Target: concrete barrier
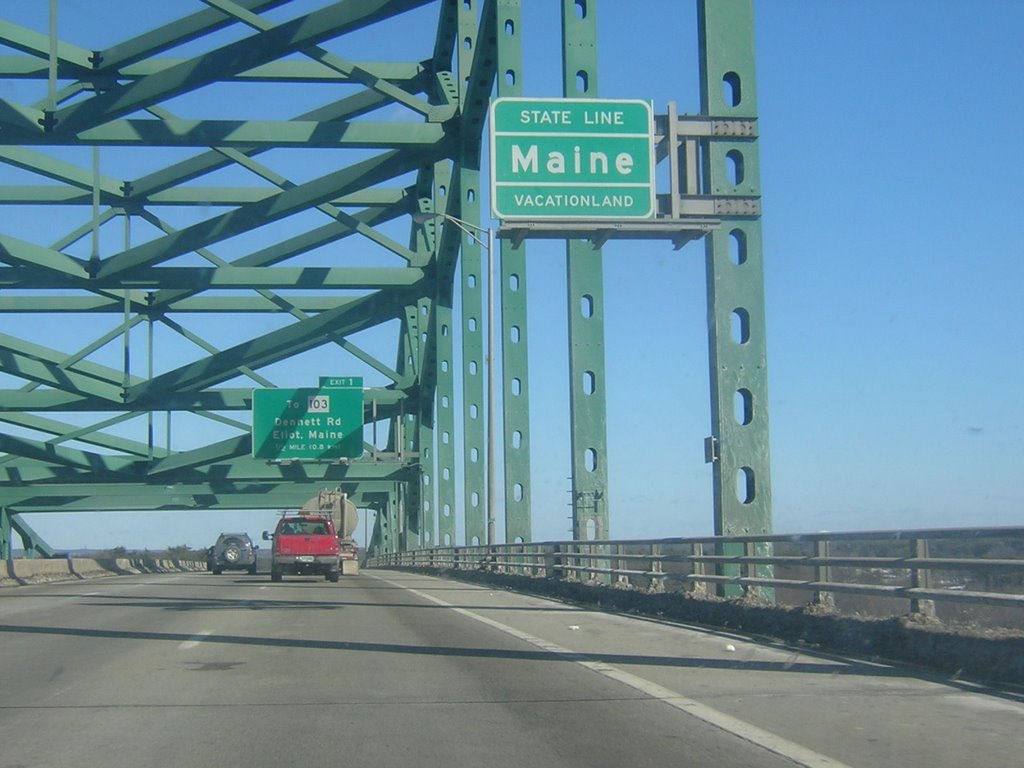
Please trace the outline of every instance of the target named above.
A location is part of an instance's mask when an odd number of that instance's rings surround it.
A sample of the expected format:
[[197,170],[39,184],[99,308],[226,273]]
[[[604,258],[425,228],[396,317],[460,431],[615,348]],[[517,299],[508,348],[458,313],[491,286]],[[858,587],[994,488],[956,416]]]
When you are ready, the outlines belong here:
[[72,575],[78,578],[83,579],[114,575],[115,573],[98,560],[88,558],[68,558],[69,568]]
[[17,582],[26,584],[53,581],[67,580],[73,578],[67,558],[59,559],[15,559],[10,561],[11,574]]
[[9,562],[5,560],[0,567],[0,587],[18,586],[18,581],[14,578],[11,567]]
[[135,561],[127,558],[118,558],[113,561],[114,568],[119,575],[136,575],[142,572],[139,569],[135,567]]
[[165,573],[198,571],[203,570],[205,564],[185,561],[118,558],[109,560],[100,560],[88,558],[55,558],[51,559],[33,558],[18,558],[0,564],[0,588],[55,581],[63,581],[122,575],[136,575],[142,573]]

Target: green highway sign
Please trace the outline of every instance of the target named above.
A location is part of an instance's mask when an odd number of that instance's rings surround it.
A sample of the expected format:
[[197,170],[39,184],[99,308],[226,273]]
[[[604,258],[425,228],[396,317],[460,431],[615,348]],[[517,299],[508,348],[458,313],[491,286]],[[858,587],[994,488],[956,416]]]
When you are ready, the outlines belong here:
[[638,100],[601,100],[497,98],[490,104],[491,202],[495,219],[606,219],[651,218],[655,212],[654,154],[653,149],[653,110],[650,103]]
[[362,389],[363,385],[363,381],[362,377],[327,376],[329,377],[319,377],[319,384],[320,388],[355,388]]
[[360,387],[322,387],[293,389],[265,389],[253,391],[252,426],[252,457],[273,460],[334,460],[342,458],[359,458],[363,452],[363,393]]

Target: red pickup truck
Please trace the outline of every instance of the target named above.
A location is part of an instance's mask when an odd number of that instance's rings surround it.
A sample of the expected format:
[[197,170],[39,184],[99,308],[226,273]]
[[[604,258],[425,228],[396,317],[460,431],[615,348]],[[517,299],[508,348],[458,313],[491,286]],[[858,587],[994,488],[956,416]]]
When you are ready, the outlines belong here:
[[329,515],[285,515],[278,522],[273,535],[268,531],[263,532],[263,539],[273,541],[272,550],[271,581],[281,581],[284,573],[295,574],[322,574],[329,581],[338,583],[340,575],[340,551],[335,529]]

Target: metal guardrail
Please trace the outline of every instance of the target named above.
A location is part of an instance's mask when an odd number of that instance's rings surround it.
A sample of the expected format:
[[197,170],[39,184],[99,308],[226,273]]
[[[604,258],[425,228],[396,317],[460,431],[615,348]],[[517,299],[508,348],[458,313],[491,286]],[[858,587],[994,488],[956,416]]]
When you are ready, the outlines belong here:
[[569,541],[433,548],[385,554],[368,559],[366,566],[488,571],[529,576],[608,584],[654,591],[680,591],[700,596],[715,592],[742,597],[773,597],[774,590],[808,593],[812,604],[834,607],[837,592],[910,601],[910,612],[934,617],[936,603],[962,603],[1024,610],[1024,527],[995,527],[775,535],[629,540]]

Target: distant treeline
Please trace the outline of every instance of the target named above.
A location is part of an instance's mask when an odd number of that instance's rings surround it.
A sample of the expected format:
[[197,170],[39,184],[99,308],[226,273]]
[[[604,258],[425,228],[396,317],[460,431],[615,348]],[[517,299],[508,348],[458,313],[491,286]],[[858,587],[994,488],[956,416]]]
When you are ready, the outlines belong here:
[[108,549],[96,551],[92,556],[98,559],[114,559],[118,558],[141,559],[201,560],[206,556],[205,550],[195,550],[187,545],[174,545],[161,550],[155,550],[145,549],[141,550],[129,549],[123,546],[118,546]]
[[[961,570],[946,573],[962,584],[983,589],[997,591],[1018,591],[1012,588],[1024,586],[1024,539],[1012,538],[999,539],[962,538],[958,539],[941,539],[928,541],[928,558],[1017,560],[1021,562],[1021,569],[1009,571],[1004,570],[973,573]],[[872,541],[838,540],[829,543],[829,555],[833,557],[859,557],[904,558],[913,556],[913,542],[909,539],[899,540]],[[776,555],[808,555],[813,549],[813,542],[782,542],[775,545],[774,551]]]

